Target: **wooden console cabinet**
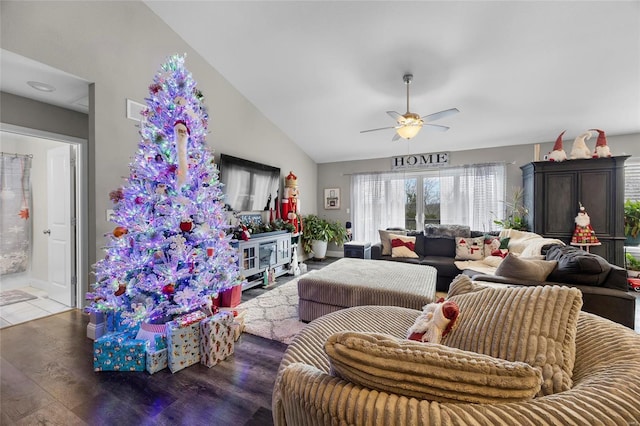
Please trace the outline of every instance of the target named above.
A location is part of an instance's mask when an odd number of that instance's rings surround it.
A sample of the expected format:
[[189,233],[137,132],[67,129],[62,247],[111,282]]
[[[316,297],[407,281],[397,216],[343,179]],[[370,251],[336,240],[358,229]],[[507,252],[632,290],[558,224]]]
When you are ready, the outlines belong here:
[[603,257],[613,264],[624,267],[624,163],[629,156],[619,156],[609,158],[574,160],[559,162],[540,161],[527,164],[521,167],[523,175],[524,203],[529,212],[528,218],[529,230],[545,237],[559,239],[568,244],[571,240],[575,225],[574,221],[579,209],[579,202],[583,204],[590,217],[592,226],[602,246],[591,247],[590,251]]
[[280,276],[288,272],[288,267],[291,261],[291,233],[283,231],[281,232],[270,232],[263,235],[259,234],[251,237],[248,241],[238,241],[237,244],[240,273],[247,279],[247,283],[243,286],[243,290],[263,284],[262,278],[265,272],[269,270],[273,270],[276,276]]

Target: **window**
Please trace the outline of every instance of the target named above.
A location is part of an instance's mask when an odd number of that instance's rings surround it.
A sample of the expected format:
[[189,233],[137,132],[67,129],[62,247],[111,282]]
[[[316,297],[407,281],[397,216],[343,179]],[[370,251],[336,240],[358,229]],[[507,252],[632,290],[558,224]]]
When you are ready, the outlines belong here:
[[503,217],[504,211],[506,168],[505,163],[454,167],[411,173],[406,172],[366,174],[353,175],[351,181],[351,203],[354,239],[362,241],[379,241],[378,230],[393,227],[422,230],[425,224],[440,223],[466,225],[475,230],[488,231],[498,229],[492,220]]
[[625,163],[625,194],[624,196],[625,200],[640,200],[640,159],[629,158]]

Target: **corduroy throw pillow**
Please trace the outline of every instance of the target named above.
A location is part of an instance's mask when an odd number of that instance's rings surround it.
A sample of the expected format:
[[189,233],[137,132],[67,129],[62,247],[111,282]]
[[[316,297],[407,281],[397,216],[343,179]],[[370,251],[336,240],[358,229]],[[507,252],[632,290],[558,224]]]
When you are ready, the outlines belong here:
[[481,353],[510,361],[524,362],[537,368],[542,372],[543,382],[539,396],[565,391],[572,387],[572,374],[575,361],[575,341],[578,315],[582,305],[582,294],[577,288],[549,286],[489,288],[462,294],[460,286],[471,290],[466,278],[459,276],[451,285],[450,294],[457,294],[448,299],[456,302],[460,309],[455,329],[445,337],[441,343],[454,348]]
[[443,402],[498,403],[528,400],[534,397],[540,388],[541,380],[540,371],[524,363],[507,361],[480,354],[460,350],[433,343],[425,343],[402,339],[382,334],[345,331],[332,334],[325,344],[325,351],[329,357],[333,374],[351,382],[368,388],[404,396]]

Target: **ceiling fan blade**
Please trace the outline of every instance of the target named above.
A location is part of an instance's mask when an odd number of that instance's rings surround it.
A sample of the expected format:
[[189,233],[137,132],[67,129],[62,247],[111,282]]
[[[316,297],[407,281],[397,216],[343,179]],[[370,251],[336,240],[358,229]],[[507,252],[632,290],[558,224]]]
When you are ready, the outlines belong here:
[[421,117],[425,122],[438,120],[455,114],[459,113],[459,110],[456,108],[453,108],[449,109],[438,112]]
[[449,130],[449,127],[445,126],[427,123],[426,122],[423,126],[423,128],[434,131],[439,131],[443,132]]
[[394,129],[397,127],[393,126],[388,126],[390,127],[387,127],[371,129],[360,131],[360,133],[363,133],[376,131],[390,129]]
[[399,121],[399,120],[404,118],[402,115],[395,111],[387,111],[387,114],[393,118],[394,120]]
[[400,135],[397,133],[395,133],[392,139],[392,142],[398,141],[400,139]]

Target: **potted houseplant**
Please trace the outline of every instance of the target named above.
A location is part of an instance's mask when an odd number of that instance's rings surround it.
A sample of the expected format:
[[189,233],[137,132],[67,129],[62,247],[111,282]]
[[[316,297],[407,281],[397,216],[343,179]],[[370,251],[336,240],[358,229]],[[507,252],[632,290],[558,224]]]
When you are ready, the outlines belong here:
[[334,243],[341,246],[347,239],[347,232],[344,226],[337,222],[331,222],[321,218],[316,215],[308,215],[303,218],[303,227],[302,242],[305,253],[313,252],[314,258],[323,259],[326,255],[327,247],[328,243]]
[[627,273],[628,277],[635,278],[640,277],[640,260],[636,259],[631,253],[627,252],[625,255],[626,259],[626,265]]
[[636,246],[640,245],[640,200],[626,200],[624,204],[624,233],[626,237],[626,246]]
[[514,189],[514,191],[511,202],[505,202],[506,212],[506,217],[503,219],[499,219],[492,221],[503,229],[512,229],[526,231],[528,228],[526,216],[528,215],[528,210],[523,203],[523,198],[524,194],[522,188],[519,187]]

